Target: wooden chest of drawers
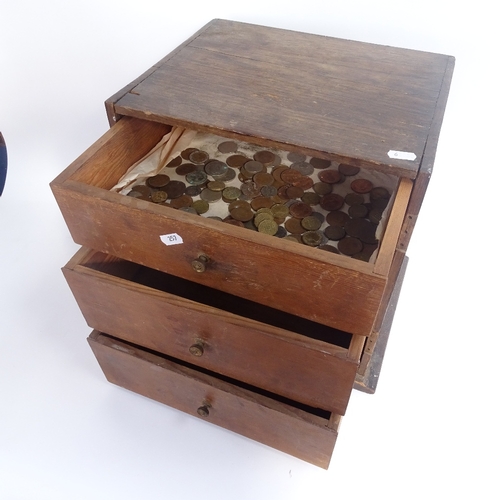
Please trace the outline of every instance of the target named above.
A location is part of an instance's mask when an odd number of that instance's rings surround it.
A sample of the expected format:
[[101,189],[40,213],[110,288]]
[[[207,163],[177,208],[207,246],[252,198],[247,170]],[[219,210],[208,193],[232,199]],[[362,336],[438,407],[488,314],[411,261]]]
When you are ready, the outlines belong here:
[[[452,57],[341,40],[215,19],[130,85],[105,102],[111,129],[50,184],[74,240],[84,246],[62,270],[93,333],[88,340],[105,374],[110,381],[327,468],[341,417],[345,412],[353,385],[373,393],[380,362],[373,363],[374,349],[381,358],[406,261],[405,252],[430,178],[454,62]],[[182,191],[172,194],[166,186],[180,186]],[[256,222],[259,213],[269,229]],[[209,196],[210,203],[194,203]]]

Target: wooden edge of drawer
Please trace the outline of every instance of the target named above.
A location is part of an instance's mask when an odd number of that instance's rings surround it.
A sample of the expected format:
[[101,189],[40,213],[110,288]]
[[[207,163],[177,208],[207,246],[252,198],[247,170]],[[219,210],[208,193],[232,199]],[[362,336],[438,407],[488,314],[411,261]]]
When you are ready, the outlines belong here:
[[[144,351],[94,330],[87,339],[108,381],[122,387],[249,438],[326,469],[329,464],[337,436],[339,418],[332,418],[331,414],[325,412],[325,416],[319,416],[264,395],[259,394],[174,362],[161,356]],[[198,410],[202,406],[208,410],[208,416],[199,416]]]

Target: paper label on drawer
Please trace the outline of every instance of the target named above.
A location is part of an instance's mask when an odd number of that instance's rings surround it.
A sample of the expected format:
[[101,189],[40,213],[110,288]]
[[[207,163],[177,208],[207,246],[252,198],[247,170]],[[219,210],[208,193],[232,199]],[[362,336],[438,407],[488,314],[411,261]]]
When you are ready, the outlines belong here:
[[183,243],[183,240],[181,236],[180,236],[176,233],[170,233],[172,234],[160,235],[161,242],[162,241],[166,246],[181,244]]
[[392,159],[397,159],[414,161],[416,158],[416,154],[411,152],[408,152],[391,150],[386,154]]

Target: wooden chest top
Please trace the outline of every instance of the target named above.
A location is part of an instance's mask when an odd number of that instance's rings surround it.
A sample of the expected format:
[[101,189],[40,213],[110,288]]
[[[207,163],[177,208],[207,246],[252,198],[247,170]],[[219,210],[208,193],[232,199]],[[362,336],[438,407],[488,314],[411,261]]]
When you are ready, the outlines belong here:
[[[333,38],[216,19],[212,21],[143,75],[116,94],[106,103],[112,122],[121,114],[191,128],[288,149],[314,152],[314,156],[323,156],[363,167],[389,171],[403,177],[415,178],[421,166],[431,168],[454,63],[454,57]],[[389,151],[408,153],[415,159],[399,159],[388,155]]]

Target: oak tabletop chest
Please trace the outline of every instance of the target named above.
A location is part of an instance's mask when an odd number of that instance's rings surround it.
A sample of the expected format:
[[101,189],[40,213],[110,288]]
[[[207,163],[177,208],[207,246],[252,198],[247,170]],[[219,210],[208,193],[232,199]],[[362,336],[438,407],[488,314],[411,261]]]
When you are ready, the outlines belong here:
[[72,236],[83,248],[63,267],[64,274],[92,332],[88,340],[107,378],[112,382],[326,468],[353,387],[373,393],[406,264],[405,254],[431,174],[454,64],[453,57],[282,30],[223,20],[214,20],[105,103],[111,129],[50,184]]

